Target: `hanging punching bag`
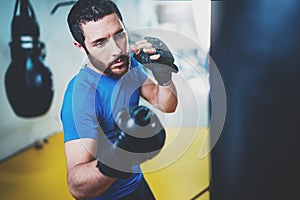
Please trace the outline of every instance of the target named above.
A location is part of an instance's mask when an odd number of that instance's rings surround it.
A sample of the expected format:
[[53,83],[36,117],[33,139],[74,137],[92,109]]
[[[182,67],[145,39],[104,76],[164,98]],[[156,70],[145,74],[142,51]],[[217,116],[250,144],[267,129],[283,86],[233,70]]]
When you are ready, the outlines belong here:
[[12,36],[12,40],[10,44],[11,56],[12,61],[6,73],[5,80],[6,93],[9,101],[15,113],[21,117],[36,117],[45,114],[48,110],[51,104],[53,96],[52,83],[52,75],[48,68],[43,63],[45,56],[45,47],[43,43],[39,41],[39,27],[32,7],[29,0],[17,0],[15,5],[14,14],[11,26]]
[[[283,200],[300,199],[299,186],[300,170],[300,137],[299,130],[300,94],[299,90],[300,82],[300,28],[299,24],[300,14],[300,0],[294,0],[283,1],[277,0],[261,0],[257,1],[241,0],[237,1],[231,0],[225,0],[221,26],[217,38],[212,38],[211,55],[218,67],[222,76],[226,90],[227,104],[227,110],[225,123],[221,136],[211,152],[211,185],[210,190],[211,200]],[[211,88],[212,94],[220,94],[213,83]],[[209,134],[214,136],[214,131]]]

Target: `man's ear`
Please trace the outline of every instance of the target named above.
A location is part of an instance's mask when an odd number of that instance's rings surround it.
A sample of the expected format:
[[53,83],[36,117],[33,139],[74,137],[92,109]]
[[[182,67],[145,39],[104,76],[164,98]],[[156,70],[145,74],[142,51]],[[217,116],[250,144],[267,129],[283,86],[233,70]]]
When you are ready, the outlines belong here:
[[86,54],[85,48],[79,43],[79,42],[75,41],[73,43],[81,53]]

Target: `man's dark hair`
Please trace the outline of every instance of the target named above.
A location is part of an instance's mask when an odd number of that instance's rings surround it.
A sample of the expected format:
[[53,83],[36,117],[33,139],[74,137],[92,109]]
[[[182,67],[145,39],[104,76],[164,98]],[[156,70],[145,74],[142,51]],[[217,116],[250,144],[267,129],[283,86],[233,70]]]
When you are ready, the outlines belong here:
[[78,0],[71,9],[68,15],[67,19],[70,31],[71,32],[74,39],[78,42],[87,50],[84,43],[85,38],[84,35],[81,25],[91,21],[97,21],[105,16],[109,15],[113,13],[116,13],[120,20],[123,22],[122,16],[118,8],[115,3],[109,0]]

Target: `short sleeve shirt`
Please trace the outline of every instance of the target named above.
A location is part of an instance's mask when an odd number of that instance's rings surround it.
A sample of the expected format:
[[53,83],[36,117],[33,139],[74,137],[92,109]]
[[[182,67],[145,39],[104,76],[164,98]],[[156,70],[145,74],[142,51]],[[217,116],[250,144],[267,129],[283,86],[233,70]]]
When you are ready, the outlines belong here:
[[[115,115],[122,109],[137,105],[139,101],[141,87],[147,78],[147,76],[141,65],[131,56],[130,68],[129,72],[120,78],[116,78],[109,76],[99,74],[86,66],[81,69],[76,76],[72,78],[66,90],[61,111],[61,117],[64,133],[64,141],[66,142],[82,138],[90,138],[97,139],[102,130],[110,140],[114,142],[115,131]],[[115,199],[130,193],[136,189],[142,177],[141,173],[137,173],[132,175],[129,179],[115,181],[111,187],[97,199]]]

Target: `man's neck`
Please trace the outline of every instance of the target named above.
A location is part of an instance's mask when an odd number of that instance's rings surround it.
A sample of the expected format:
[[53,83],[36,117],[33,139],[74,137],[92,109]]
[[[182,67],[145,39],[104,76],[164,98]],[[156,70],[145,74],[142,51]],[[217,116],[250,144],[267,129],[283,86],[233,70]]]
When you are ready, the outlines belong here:
[[97,73],[103,75],[107,76],[106,75],[105,73],[104,75],[104,72],[98,69],[90,62],[88,62],[87,65],[87,67],[91,69]]

